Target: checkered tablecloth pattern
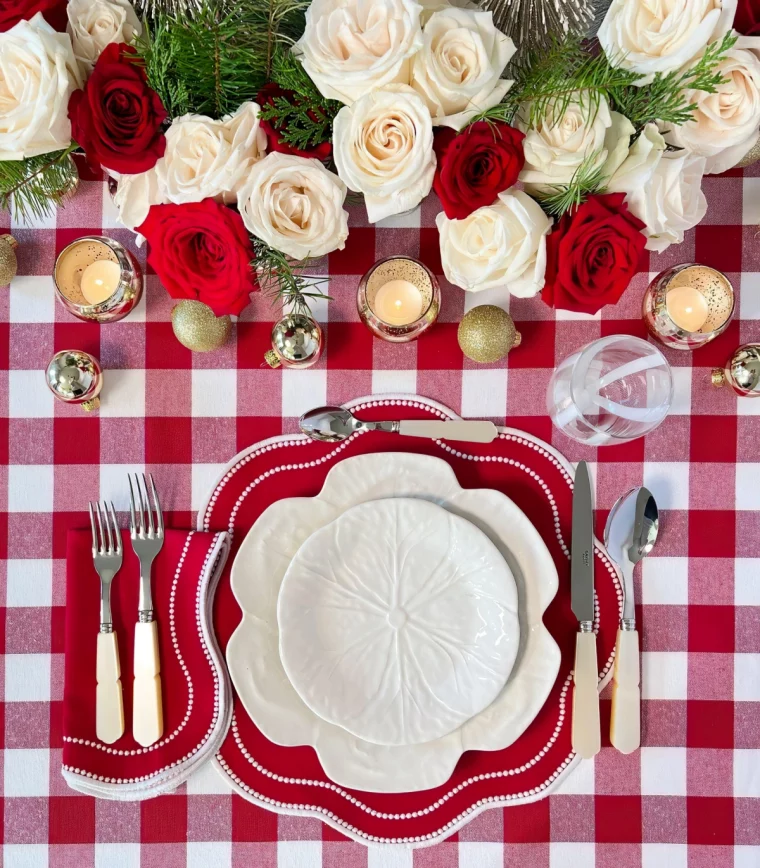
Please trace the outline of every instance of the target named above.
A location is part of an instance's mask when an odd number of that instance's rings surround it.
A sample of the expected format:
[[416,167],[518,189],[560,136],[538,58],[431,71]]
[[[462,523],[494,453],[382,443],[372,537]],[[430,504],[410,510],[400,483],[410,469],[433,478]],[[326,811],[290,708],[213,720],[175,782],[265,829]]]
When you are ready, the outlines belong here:
[[[524,339],[505,364],[479,367],[462,359],[455,331],[466,306],[494,300],[493,293],[469,296],[444,282],[440,323],[416,344],[394,346],[374,339],[358,320],[354,296],[359,276],[379,257],[403,252],[418,256],[441,274],[433,196],[419,210],[374,229],[355,210],[347,250],[328,256],[332,301],[315,307],[326,327],[327,351],[319,366],[307,371],[272,371],[262,363],[274,312],[260,297],[243,314],[230,343],[215,354],[192,354],[175,342],[169,319],[172,302],[151,274],[141,307],[126,320],[102,328],[74,320],[54,300],[51,275],[56,252],[80,235],[106,233],[134,248],[130,233],[116,226],[114,209],[101,179],[86,179],[66,209],[32,227],[10,227],[19,242],[19,276],[0,295],[0,646],[0,773],[2,782],[3,864],[8,868],[157,868],[249,866],[256,868],[451,868],[614,866],[618,868],[757,868],[760,856],[760,403],[711,387],[708,374],[741,343],[760,338],[760,167],[704,180],[709,214],[683,245],[650,257],[618,305],[592,317],[553,312],[537,300],[512,300],[510,308]],[[645,481],[662,509],[661,537],[638,582],[642,661],[644,747],[628,757],[607,748],[574,771],[556,795],[532,805],[486,812],[442,845],[423,850],[367,849],[311,819],[276,816],[229,794],[212,767],[199,772],[179,793],[141,804],[97,801],[68,791],[61,776],[65,535],[69,527],[84,525],[86,501],[105,496],[125,511],[125,472],[146,469],[154,474],[173,527],[188,527],[218,471],[238,450],[271,435],[294,430],[299,413],[313,406],[383,391],[416,393],[439,400],[464,416],[485,417],[531,432],[555,444],[570,460],[588,459],[595,479],[599,528],[618,494]],[[621,332],[645,336],[639,305],[649,277],[670,264],[696,260],[727,272],[739,291],[738,315],[724,336],[694,354],[668,351],[677,382],[673,413],[655,433],[630,445],[593,449],[580,446],[552,430],[544,405],[546,385],[555,363],[594,337]],[[99,356],[107,373],[100,414],[89,415],[54,401],[41,374],[56,349],[82,348]]]

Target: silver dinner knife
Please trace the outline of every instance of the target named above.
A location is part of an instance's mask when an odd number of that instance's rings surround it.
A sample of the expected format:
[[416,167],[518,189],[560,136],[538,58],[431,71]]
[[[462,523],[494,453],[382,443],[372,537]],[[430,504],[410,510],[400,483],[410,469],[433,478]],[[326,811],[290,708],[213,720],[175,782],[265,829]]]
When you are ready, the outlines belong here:
[[572,715],[572,746],[574,751],[584,758],[591,758],[599,752],[601,744],[596,637],[593,631],[594,611],[594,578],[593,513],[590,478],[586,461],[580,461],[577,467],[575,476],[572,513],[571,566],[571,608],[579,623],[579,631],[576,637]]

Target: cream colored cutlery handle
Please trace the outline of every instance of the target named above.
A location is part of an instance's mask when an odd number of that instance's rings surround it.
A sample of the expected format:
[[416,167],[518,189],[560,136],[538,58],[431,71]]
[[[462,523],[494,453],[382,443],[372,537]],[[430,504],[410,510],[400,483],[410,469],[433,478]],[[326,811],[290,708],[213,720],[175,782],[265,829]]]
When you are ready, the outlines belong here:
[[640,691],[639,640],[637,630],[625,631],[619,629],[617,634],[615,664],[613,678],[610,735],[611,744],[621,753],[628,754],[640,747]]
[[162,697],[157,622],[137,623],[135,629],[133,707],[133,722],[132,729],[135,740],[143,746],[150,746],[161,737],[163,730]]
[[592,632],[579,632],[576,636],[576,644],[572,717],[572,746],[574,751],[584,758],[591,758],[599,752],[601,746],[596,635]]
[[96,734],[98,739],[108,745],[116,741],[123,735],[125,729],[122,690],[118,649],[116,633],[98,633],[96,657]]
[[422,420],[409,420],[400,422],[399,433],[403,435],[430,438],[486,443],[492,442],[498,434],[497,430],[493,422],[476,420],[446,421]]

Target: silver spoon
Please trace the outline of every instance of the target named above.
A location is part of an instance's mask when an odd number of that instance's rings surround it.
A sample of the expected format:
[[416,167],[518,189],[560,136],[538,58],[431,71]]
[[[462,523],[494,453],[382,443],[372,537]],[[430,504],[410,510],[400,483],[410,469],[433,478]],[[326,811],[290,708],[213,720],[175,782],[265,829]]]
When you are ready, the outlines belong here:
[[427,420],[410,420],[373,422],[358,419],[347,409],[337,406],[327,406],[314,409],[301,416],[299,422],[300,430],[313,439],[325,442],[337,442],[346,439],[356,432],[381,431],[419,437],[486,443],[492,442],[498,433],[495,425],[490,421],[467,420],[451,420],[447,421]]
[[635,564],[652,551],[658,535],[658,510],[653,496],[645,487],[631,489],[618,499],[609,514],[604,533],[605,546],[613,560],[620,566],[623,574],[624,592],[623,616],[617,633],[615,666],[613,678],[612,707],[610,734],[611,743],[622,753],[630,753],[640,746],[640,705],[639,640],[635,622],[634,587],[633,575]]

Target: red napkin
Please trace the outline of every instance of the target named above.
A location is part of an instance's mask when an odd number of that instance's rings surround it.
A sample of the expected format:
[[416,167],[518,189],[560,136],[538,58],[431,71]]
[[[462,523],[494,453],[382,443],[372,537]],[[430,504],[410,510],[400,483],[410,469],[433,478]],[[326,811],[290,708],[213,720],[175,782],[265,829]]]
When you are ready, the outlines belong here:
[[95,732],[96,648],[100,617],[99,580],[93,564],[90,529],[70,531],[67,542],[67,592],[63,726],[63,772],[70,786],[109,798],[144,798],[174,788],[197,767],[200,754],[212,754],[227,729],[230,701],[225,669],[210,626],[211,599],[229,551],[229,534],[167,530],[163,547],[153,564],[152,580],[153,606],[158,625],[163,696],[164,734],[157,744],[143,749],[131,736],[134,627],[138,614],[139,563],[126,530],[122,534],[124,555],[122,567],[110,587],[113,622],[118,641],[125,720],[125,734],[111,746],[98,741]]

